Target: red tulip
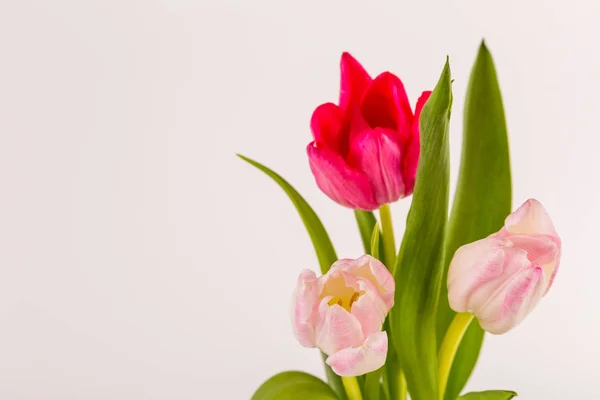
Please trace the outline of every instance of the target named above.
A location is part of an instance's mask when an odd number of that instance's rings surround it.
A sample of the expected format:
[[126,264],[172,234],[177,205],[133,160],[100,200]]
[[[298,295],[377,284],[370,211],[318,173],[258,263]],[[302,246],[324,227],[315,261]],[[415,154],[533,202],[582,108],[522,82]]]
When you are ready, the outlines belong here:
[[318,186],[331,199],[344,206],[355,209],[372,210],[412,194],[414,186],[420,148],[419,131],[419,115],[431,92],[423,92],[413,113],[403,85],[399,78],[389,72],[385,72],[372,79],[360,64],[348,53],[343,53],[341,60],[341,83],[339,105],[328,103],[320,105],[312,114],[311,127],[314,139],[307,148],[310,165]]

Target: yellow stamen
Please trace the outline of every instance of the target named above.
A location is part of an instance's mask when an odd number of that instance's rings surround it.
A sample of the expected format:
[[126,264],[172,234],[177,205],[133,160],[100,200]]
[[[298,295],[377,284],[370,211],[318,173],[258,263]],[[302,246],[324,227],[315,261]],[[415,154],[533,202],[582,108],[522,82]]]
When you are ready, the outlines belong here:
[[351,299],[345,300],[340,297],[336,296],[329,300],[328,303],[329,306],[332,306],[336,304],[342,307],[348,311],[350,311],[353,304],[356,301],[360,298],[361,294],[361,293],[357,292],[354,292],[350,298]]
[[360,296],[360,293],[356,292],[352,295],[352,296],[349,303],[349,307],[351,308],[354,302],[357,301]]
[[328,305],[333,306],[334,304],[338,304],[338,305],[342,306],[343,302],[342,301],[339,297],[333,297],[328,303]]

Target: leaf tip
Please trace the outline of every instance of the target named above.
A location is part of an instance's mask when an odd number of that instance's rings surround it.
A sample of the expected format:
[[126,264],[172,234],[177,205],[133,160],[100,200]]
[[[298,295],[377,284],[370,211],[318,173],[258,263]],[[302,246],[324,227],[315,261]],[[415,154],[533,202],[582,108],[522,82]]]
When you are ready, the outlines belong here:
[[478,56],[477,58],[480,59],[491,59],[491,54],[487,45],[486,44],[485,39],[482,39],[481,43],[479,47]]
[[254,163],[252,162],[254,161],[249,158],[239,153],[235,153],[236,156],[241,159],[251,164]]

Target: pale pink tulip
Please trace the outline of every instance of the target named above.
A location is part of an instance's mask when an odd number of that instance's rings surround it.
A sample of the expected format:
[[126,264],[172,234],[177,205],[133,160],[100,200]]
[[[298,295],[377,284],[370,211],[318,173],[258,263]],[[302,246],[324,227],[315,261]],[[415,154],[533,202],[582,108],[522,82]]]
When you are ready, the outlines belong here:
[[309,347],[317,347],[329,356],[326,361],[339,376],[357,376],[376,370],[385,364],[388,345],[387,333],[382,332],[382,325],[394,302],[395,283],[387,268],[378,260],[368,255],[355,259],[342,259],[337,261],[326,274],[318,278],[314,272],[305,269],[299,276],[293,299],[292,320],[294,334],[302,346]]
[[559,266],[561,251],[561,241],[548,215],[540,202],[531,198],[506,218],[504,228],[484,239],[463,246],[457,250],[450,265],[447,284],[450,307],[457,312],[471,312],[477,317],[483,329],[494,334],[502,334],[517,326],[531,311],[551,286]]

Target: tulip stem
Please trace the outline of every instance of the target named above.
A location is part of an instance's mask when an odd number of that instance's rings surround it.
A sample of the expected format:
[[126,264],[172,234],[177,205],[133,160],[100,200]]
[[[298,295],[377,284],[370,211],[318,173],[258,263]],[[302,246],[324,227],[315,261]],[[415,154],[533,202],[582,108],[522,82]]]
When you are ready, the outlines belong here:
[[362,400],[362,396],[361,392],[360,387],[356,378],[357,377],[342,377],[342,382],[349,400]]
[[474,317],[471,313],[457,313],[450,325],[446,333],[439,351],[439,375],[439,399],[443,400],[445,396],[445,392],[449,376],[456,353],[464,336]]
[[398,392],[399,396],[399,400],[405,400],[407,397],[407,384],[404,372],[400,369],[400,375],[399,390]]
[[[379,209],[382,230],[384,253],[384,261],[393,277],[396,266],[396,249],[391,212],[389,204],[384,204]],[[395,389],[394,391],[397,396],[397,400],[406,400],[407,396],[407,385],[404,372],[400,369],[397,369],[395,376],[390,377],[395,381],[390,385],[394,385]],[[387,330],[389,336],[389,330]]]
[[391,212],[389,204],[384,204],[379,208],[382,230],[383,241],[385,262],[389,270],[392,275],[394,274],[396,258],[396,248],[393,227]]

